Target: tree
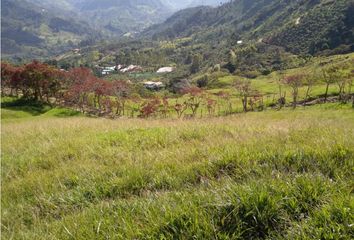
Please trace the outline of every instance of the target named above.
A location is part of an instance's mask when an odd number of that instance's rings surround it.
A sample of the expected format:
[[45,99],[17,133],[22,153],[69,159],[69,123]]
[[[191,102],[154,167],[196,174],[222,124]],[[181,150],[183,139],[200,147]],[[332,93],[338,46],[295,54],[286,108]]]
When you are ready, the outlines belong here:
[[219,104],[219,113],[220,115],[220,110],[221,110],[220,106],[220,102],[224,102],[227,107],[225,110],[226,115],[227,114],[231,114],[232,112],[232,104],[230,100],[231,100],[231,97],[229,93],[224,91],[219,91],[221,92],[216,93],[216,96],[218,96],[220,100],[219,102],[218,100]]
[[303,84],[304,75],[300,74],[296,74],[294,75],[286,76],[283,80],[285,84],[286,84],[291,87],[292,91],[293,101],[293,108],[295,109],[297,105],[298,93],[299,95],[299,89]]
[[312,75],[308,74],[304,75],[303,82],[303,83],[306,87],[306,91],[304,101],[307,102],[309,98],[313,87],[316,83],[318,81],[318,77],[317,73],[313,73]]
[[130,90],[129,86],[126,81],[118,80],[117,80],[113,82],[113,93],[116,99],[116,115],[119,116],[124,116],[125,112],[125,107],[127,99],[129,95]]
[[226,65],[224,66],[230,73],[234,73],[235,72],[237,67],[236,68],[237,64],[237,57],[236,53],[232,50],[230,50],[228,57],[228,61]]
[[[279,97],[277,101],[278,101],[279,106],[280,110],[286,103],[286,93],[287,92],[283,91],[283,84],[284,72],[280,70],[276,73],[276,77],[275,77],[277,81],[278,87],[278,91]],[[272,101],[274,102],[275,99]],[[275,96],[273,97],[275,98]]]
[[94,78],[94,77],[91,70],[87,68],[79,67],[81,68],[75,68],[70,70],[68,74],[68,80],[67,84],[69,87],[67,95],[67,100],[75,104],[78,104],[82,112],[85,112],[85,107],[88,103],[88,98],[91,91],[91,79]]
[[354,77],[354,70],[351,70],[349,78],[349,82],[348,86],[349,84],[348,90],[348,94],[351,95],[352,93],[352,88]]
[[113,90],[112,83],[95,77],[93,77],[92,79],[91,77],[89,84],[91,89],[94,94],[94,98],[95,106],[98,106],[98,110],[101,110],[102,105],[101,102],[101,98],[108,95],[109,97],[112,93],[112,88]]
[[144,102],[140,111],[140,117],[145,118],[147,118],[153,115],[153,114],[157,113],[158,110],[160,105],[161,105],[161,100],[157,97],[155,97],[151,99]]
[[254,93],[249,100],[249,104],[250,106],[252,111],[254,111],[256,108],[259,111],[263,111],[264,109],[264,99],[263,95],[258,92],[259,91],[254,91]]
[[10,64],[5,62],[1,62],[1,91],[2,95],[6,95],[6,92],[8,88],[10,92],[10,95],[13,95],[13,81],[12,81],[17,69],[13,66]]
[[199,88],[202,88],[207,87],[207,86],[209,82],[209,78],[207,74],[204,75],[197,80],[197,84]]
[[24,97],[28,97],[33,99],[36,101],[42,101],[46,100],[49,104],[49,97],[55,97],[57,92],[60,90],[62,82],[60,81],[60,77],[62,74],[59,70],[54,67],[47,64],[44,64],[37,61],[34,61],[25,65],[22,70],[19,77],[18,81],[22,81],[22,90],[24,94]]
[[184,112],[187,110],[188,106],[185,101],[183,104],[181,104],[177,102],[176,103],[174,106],[174,110],[176,111],[178,118],[181,118]]
[[240,95],[242,99],[243,111],[246,112],[248,111],[247,106],[248,101],[248,97],[252,94],[251,81],[249,80],[238,79],[234,82],[234,86]]
[[209,116],[211,116],[215,113],[215,109],[217,102],[217,101],[209,97],[206,100],[206,104]]
[[191,67],[190,69],[192,74],[194,74],[198,72],[200,70],[201,66],[202,58],[200,54],[195,54],[192,58],[192,62]]
[[162,99],[162,103],[160,107],[160,112],[162,113],[163,117],[167,118],[168,112],[169,114],[170,107],[169,102],[167,97],[165,97]]
[[325,95],[324,98],[324,102],[327,102],[328,96],[329,86],[332,84],[336,83],[338,77],[341,77],[339,76],[338,67],[333,65],[329,67],[327,67],[322,69],[322,74],[323,80],[326,85]]
[[191,109],[192,113],[192,117],[195,117],[198,109],[199,109],[201,103],[203,98],[203,90],[197,87],[191,87],[183,90],[183,92],[188,98],[186,102],[186,105]]

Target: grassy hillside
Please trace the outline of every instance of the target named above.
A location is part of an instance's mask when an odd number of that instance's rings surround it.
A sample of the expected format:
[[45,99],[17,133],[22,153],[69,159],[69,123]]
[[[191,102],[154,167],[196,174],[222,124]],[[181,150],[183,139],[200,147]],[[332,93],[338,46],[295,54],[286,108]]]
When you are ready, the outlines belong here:
[[17,109],[8,108],[3,111],[2,140],[2,234],[5,239],[219,239],[350,239],[354,232],[354,199],[352,194],[354,159],[354,113],[350,106],[333,104],[328,104],[294,111],[287,110],[234,115],[230,117],[184,121],[162,120],[111,120],[80,117],[58,118],[53,115],[41,114],[33,117],[29,116],[15,120],[11,116]]

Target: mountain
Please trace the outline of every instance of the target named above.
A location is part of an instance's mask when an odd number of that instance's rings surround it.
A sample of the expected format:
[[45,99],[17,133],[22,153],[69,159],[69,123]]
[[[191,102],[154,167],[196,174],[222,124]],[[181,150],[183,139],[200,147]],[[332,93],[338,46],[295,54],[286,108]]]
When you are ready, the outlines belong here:
[[69,17],[69,12],[67,15],[63,13],[59,14],[35,4],[22,0],[2,0],[1,17],[1,48],[3,57],[40,58],[53,55],[84,45],[87,40],[98,38],[100,34],[95,31],[86,23],[73,18]]
[[[178,11],[162,23],[151,26],[142,32],[133,40],[126,39],[122,41],[100,44],[83,50],[80,61],[75,56],[68,54],[57,58],[61,65],[68,65],[76,66],[80,64],[85,64],[89,66],[120,64],[134,64],[149,67],[153,69],[163,66],[177,66],[178,71],[177,75],[185,77],[191,74],[192,65],[198,67],[192,72],[223,68],[232,73],[241,74],[246,77],[252,77],[280,70],[302,66],[313,56],[340,54],[354,51],[354,4],[352,0],[253,0],[235,0],[218,7],[206,6],[199,6]],[[101,56],[95,59],[91,56]]]
[[231,0],[163,0],[163,3],[167,6],[169,6],[174,9],[182,9],[199,6],[217,6],[227,2]]
[[162,22],[173,13],[172,8],[160,0],[99,0],[101,1],[93,0],[62,0],[58,1],[44,0],[27,0],[29,1],[52,10],[68,10],[74,12],[79,18],[83,19],[96,28],[106,32],[115,36],[121,36],[128,33],[138,32],[154,24]]
[[189,3],[188,7],[203,6],[219,6],[225,3],[231,1],[229,0],[193,0]]
[[134,34],[152,25],[163,21],[172,14],[172,9],[159,0],[60,0],[56,1],[48,0],[2,0],[1,18],[2,34],[2,49],[3,57],[8,58],[42,58],[55,55],[84,45],[91,44],[102,37],[109,41],[113,37]]
[[84,1],[80,1],[74,4],[75,9],[79,12],[94,25],[118,35],[122,35],[128,32],[138,32],[154,24],[164,21],[167,17],[171,15],[172,11],[159,0],[103,0],[99,1],[93,0],[86,0]]
[[185,37],[192,37],[197,41],[206,41],[217,42],[224,39],[228,39],[234,43],[238,40],[243,40],[243,42],[257,42],[261,41],[266,43],[280,46],[293,53],[300,54],[315,54],[322,51],[339,47],[352,46],[354,39],[354,22],[353,18],[354,14],[354,3],[350,0],[301,0],[297,1],[287,0],[236,0],[225,4],[217,8],[205,7],[200,7],[182,10],[176,13],[163,23],[152,27],[147,30],[142,34],[156,40],[171,39]]

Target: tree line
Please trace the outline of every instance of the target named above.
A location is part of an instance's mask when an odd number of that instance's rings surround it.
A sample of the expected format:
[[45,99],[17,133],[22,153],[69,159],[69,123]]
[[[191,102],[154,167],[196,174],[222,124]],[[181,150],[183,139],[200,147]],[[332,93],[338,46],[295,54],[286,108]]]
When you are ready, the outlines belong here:
[[[90,69],[82,67],[70,69],[69,71],[60,70],[52,66],[36,61],[21,66],[15,66],[8,63],[1,63],[1,95],[15,96],[48,104],[68,107],[76,109],[86,114],[101,116],[120,117],[124,116],[148,118],[154,116],[168,117],[174,114],[180,118],[196,117],[198,113],[211,116],[233,114],[235,110],[232,100],[235,95],[225,91],[220,91],[212,94],[198,87],[190,86],[182,89],[178,98],[160,97],[156,95],[149,98],[142,98],[134,89],[134,85],[128,81],[120,80],[110,81],[96,77]],[[303,73],[288,75],[282,75],[278,76],[279,93],[273,96],[273,102],[267,106],[265,99],[269,97],[254,89],[251,80],[236,77],[233,86],[241,103],[244,112],[253,111],[261,111],[270,106],[281,108],[287,104],[296,107],[299,103],[299,88],[306,87],[306,94],[303,103],[308,102],[314,86],[321,80],[325,85],[325,91],[323,95],[323,102],[327,102],[329,86],[333,84],[337,84],[339,91],[338,99],[343,102],[353,101],[354,107],[354,98],[352,92],[352,86],[354,74],[354,70],[349,70],[348,66],[337,65],[322,68],[320,74],[309,74]],[[291,89],[292,103],[287,103],[286,93],[282,86],[287,86]]]

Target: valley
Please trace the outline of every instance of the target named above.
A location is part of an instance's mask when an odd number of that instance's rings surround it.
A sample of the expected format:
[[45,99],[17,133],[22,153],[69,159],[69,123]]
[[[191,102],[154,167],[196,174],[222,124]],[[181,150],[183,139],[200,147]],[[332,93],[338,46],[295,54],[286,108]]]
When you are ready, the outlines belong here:
[[353,195],[354,141],[354,2],[350,0],[236,0],[230,1],[202,0],[2,0],[1,21],[1,237],[5,239],[123,239],[241,239],[324,239],[352,239],[354,235],[354,199]]

